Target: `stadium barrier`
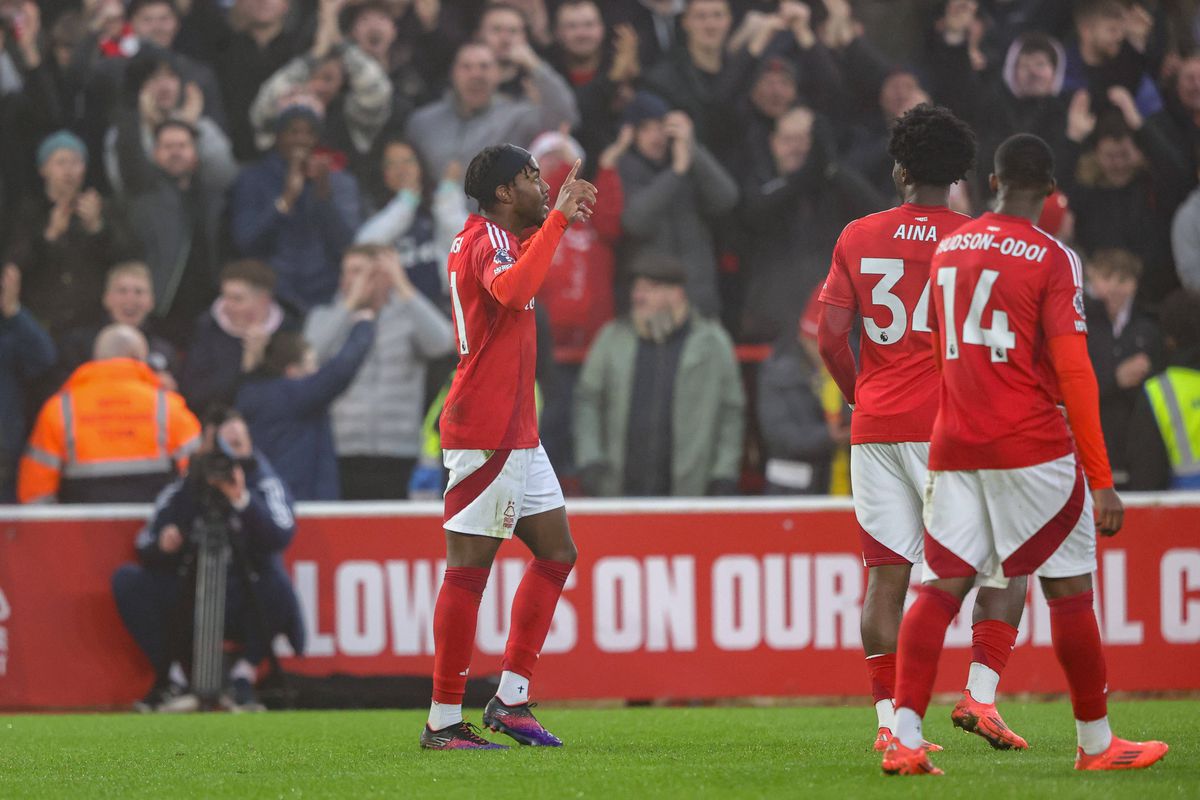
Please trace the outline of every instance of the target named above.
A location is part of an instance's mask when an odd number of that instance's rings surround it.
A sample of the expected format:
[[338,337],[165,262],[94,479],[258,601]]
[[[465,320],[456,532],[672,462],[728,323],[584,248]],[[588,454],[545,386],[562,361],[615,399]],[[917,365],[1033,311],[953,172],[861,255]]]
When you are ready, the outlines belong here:
[[[863,696],[869,691],[860,649],[859,614],[865,582],[853,516],[845,499],[763,499],[696,501],[578,501],[568,507],[581,558],[566,588],[540,663],[536,690],[540,699],[644,699],[770,696]],[[150,670],[120,623],[108,586],[113,570],[133,557],[132,540],[149,509],[137,506],[0,508],[0,709],[120,706],[146,691]],[[303,659],[284,654],[288,670],[307,676],[424,676],[432,669],[432,611],[444,563],[438,504],[345,504],[301,505],[299,531],[286,557],[304,610],[309,652]],[[1101,542],[1097,603],[1113,689],[1141,691],[1200,690],[1200,497],[1200,493],[1131,496],[1125,531]],[[1048,611],[1035,585],[1002,689],[1012,692],[1058,692],[1066,689],[1050,645]],[[474,677],[497,672],[507,632],[507,610],[525,565],[524,547],[512,542],[502,547],[480,611]],[[948,692],[961,686],[969,656],[969,611],[951,628],[937,688]]]

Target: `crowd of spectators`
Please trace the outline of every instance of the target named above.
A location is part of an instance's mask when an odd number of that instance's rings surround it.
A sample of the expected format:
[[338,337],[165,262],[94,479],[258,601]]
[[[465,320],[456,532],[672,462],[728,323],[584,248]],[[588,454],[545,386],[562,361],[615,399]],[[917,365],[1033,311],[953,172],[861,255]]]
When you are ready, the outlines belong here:
[[[240,409],[259,449],[296,499],[403,498],[428,447],[430,414],[456,361],[445,262],[450,242],[472,209],[460,186],[465,164],[484,146],[510,141],[534,151],[554,191],[577,157],[601,194],[595,217],[567,231],[537,306],[543,438],[567,486],[594,495],[700,495],[751,491],[823,493],[838,488],[848,427],[802,321],[844,224],[896,202],[886,144],[890,122],[922,101],[944,104],[973,125],[980,140],[978,167],[951,197],[968,214],[988,208],[987,168],[997,144],[1015,131],[1033,131],[1053,146],[1060,190],[1048,202],[1042,225],[1081,251],[1086,265],[1090,346],[1102,392],[1104,427],[1119,484],[1152,488],[1134,469],[1142,442],[1126,435],[1148,381],[1179,352],[1161,331],[1161,308],[1174,292],[1200,290],[1200,11],[1188,0],[162,0],[0,0],[0,411],[0,501],[14,498],[20,470],[31,469],[27,499],[69,499],[36,473],[80,456],[48,451],[28,430],[73,413],[62,399],[111,373],[176,413],[200,416],[215,402]],[[185,461],[174,442],[145,458]]]

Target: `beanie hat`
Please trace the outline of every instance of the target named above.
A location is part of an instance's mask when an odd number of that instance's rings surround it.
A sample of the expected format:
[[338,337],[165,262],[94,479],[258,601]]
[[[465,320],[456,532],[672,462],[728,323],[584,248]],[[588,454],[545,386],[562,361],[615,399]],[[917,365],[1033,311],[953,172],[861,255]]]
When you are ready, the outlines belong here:
[[59,130],[47,136],[38,147],[36,157],[39,169],[56,151],[63,149],[71,150],[79,154],[86,163],[88,156],[88,150],[84,142],[75,134],[67,130]]
[[655,94],[645,91],[638,91],[626,107],[624,111],[624,120],[625,124],[637,125],[645,121],[661,119],[669,113],[670,107],[662,98]]

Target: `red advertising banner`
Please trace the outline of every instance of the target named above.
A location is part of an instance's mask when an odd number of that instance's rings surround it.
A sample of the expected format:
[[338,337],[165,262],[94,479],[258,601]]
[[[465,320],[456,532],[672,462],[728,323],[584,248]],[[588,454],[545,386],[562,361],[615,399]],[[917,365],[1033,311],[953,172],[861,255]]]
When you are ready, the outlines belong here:
[[[578,503],[568,509],[581,556],[558,609],[536,675],[538,698],[699,698],[765,696],[863,696],[869,692],[859,639],[859,614],[865,583],[852,515],[844,501],[762,501]],[[116,567],[132,558],[132,541],[145,509],[116,508],[0,513],[0,709],[125,705],[146,691],[149,669],[120,624],[108,584]],[[309,642],[307,655],[283,659],[289,670],[306,675],[425,675],[432,669],[432,612],[444,565],[440,517],[433,505],[344,505],[302,507],[299,532],[286,557],[303,607]],[[1200,496],[1160,495],[1135,498],[1120,536],[1101,542],[1096,604],[1107,652],[1109,684],[1113,690],[1200,690],[1200,673],[1193,668],[1200,653]],[[1058,692],[1066,689],[1050,644],[1049,612],[1038,588],[1032,585],[1018,645],[1003,679],[1004,691]],[[497,672],[507,633],[507,611],[528,557],[516,541],[503,545],[481,606],[473,676]],[[962,686],[969,657],[969,609],[950,630],[937,689],[948,692]]]

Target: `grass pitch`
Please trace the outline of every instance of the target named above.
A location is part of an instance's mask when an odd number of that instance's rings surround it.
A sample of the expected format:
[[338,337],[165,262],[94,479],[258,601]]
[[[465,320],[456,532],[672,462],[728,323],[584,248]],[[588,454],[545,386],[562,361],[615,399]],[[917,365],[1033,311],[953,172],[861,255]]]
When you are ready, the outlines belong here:
[[0,716],[0,797],[5,798],[365,798],[482,796],[487,798],[762,797],[940,797],[1029,798],[1200,797],[1200,701],[1130,701],[1111,704],[1117,733],[1131,739],[1161,738],[1172,745],[1165,761],[1146,771],[1098,774],[1073,772],[1074,731],[1067,703],[1001,703],[1007,721],[1033,744],[1028,753],[995,752],[982,740],[951,728],[945,705],[930,709],[925,734],[948,748],[933,758],[948,774],[941,778],[888,778],[879,772],[879,758],[870,748],[875,713],[868,707],[724,708],[540,709],[540,718],[568,743],[560,750],[524,748],[506,752],[450,753],[419,751],[417,743],[423,712],[301,712],[240,715],[215,714],[184,716],[95,715]]

